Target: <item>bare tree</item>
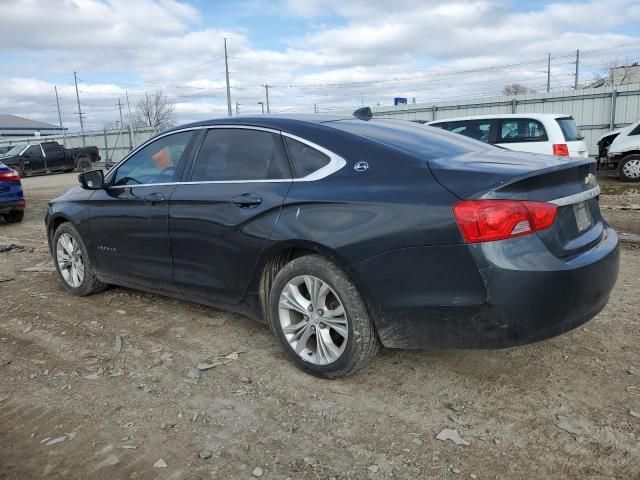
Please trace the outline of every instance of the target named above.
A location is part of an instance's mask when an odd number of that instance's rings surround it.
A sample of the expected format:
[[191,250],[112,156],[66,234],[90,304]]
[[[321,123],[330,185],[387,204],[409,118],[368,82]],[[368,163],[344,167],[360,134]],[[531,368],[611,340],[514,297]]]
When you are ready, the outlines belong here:
[[516,83],[504,85],[503,92],[504,95],[513,95],[529,93],[533,93],[533,90],[528,88],[523,85]]
[[136,103],[133,124],[137,127],[151,127],[161,130],[168,128],[174,125],[175,121],[175,107],[172,101],[169,100],[162,90],[157,90],[153,92],[146,92],[142,98]]

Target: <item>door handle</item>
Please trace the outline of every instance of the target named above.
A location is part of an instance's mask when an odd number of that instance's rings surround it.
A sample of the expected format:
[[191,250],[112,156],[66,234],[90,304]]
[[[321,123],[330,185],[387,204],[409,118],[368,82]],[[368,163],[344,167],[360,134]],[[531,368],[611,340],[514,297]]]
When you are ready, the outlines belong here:
[[155,205],[156,203],[164,201],[165,199],[163,195],[156,192],[155,192],[143,197],[144,202],[149,205]]
[[248,193],[246,194],[239,195],[230,200],[233,204],[241,208],[253,208],[259,206],[262,202],[262,198]]

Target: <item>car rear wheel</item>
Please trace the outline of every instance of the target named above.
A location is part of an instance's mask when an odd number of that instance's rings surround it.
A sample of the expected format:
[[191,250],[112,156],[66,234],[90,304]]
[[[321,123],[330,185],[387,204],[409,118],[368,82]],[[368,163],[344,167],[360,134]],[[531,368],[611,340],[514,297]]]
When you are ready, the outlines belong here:
[[619,162],[618,167],[618,173],[621,180],[628,182],[640,182],[640,155],[636,154],[632,154],[625,157]]
[[68,291],[76,295],[85,296],[105,290],[109,286],[99,280],[92,265],[86,248],[79,234],[73,225],[67,222],[60,225],[54,234],[53,241],[53,253],[56,269],[62,284]]
[[365,366],[379,350],[380,344],[375,328],[359,293],[345,272],[323,257],[315,254],[296,259],[285,265],[275,278],[270,293],[270,317],[273,330],[286,352],[298,367],[311,374],[326,378],[336,378],[353,373]]
[[24,211],[20,210],[15,210],[17,211],[12,211],[4,215],[4,218],[7,223],[17,223],[21,222],[24,218]]
[[86,157],[82,157],[77,160],[77,169],[82,172],[89,170],[91,167],[91,160]]

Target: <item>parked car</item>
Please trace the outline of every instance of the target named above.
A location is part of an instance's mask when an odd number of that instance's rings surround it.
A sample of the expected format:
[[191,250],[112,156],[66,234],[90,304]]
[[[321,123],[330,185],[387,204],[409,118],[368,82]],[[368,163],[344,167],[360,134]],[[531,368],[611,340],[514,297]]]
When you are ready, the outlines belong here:
[[94,146],[68,149],[56,142],[45,142],[31,144],[17,145],[0,158],[4,163],[17,171],[21,177],[27,175],[35,173],[50,173],[60,171],[70,172],[76,169],[82,171],[90,169],[93,162],[100,160],[99,149]]
[[434,121],[427,124],[467,136],[483,142],[503,147],[511,150],[559,156],[567,156],[587,158],[588,154],[587,147],[574,120],[571,116],[563,114],[504,114],[475,116]]
[[23,220],[24,214],[25,202],[20,177],[17,172],[0,162],[0,215],[4,218],[7,223],[17,223]]
[[4,145],[0,146],[0,157],[4,155],[14,147],[13,145]]
[[609,170],[617,170],[619,176],[623,181],[632,182],[636,182],[640,181],[640,120],[628,126],[609,132],[598,139],[598,163],[601,168]]
[[368,363],[382,345],[395,348],[500,348],[541,340],[577,327],[597,314],[606,305],[618,271],[618,236],[600,215],[595,162],[513,152],[437,129],[398,120],[352,118],[311,115],[290,117],[268,116],[228,118],[190,124],[160,134],[132,152],[106,175],[99,170],[79,174],[81,185],[49,203],[45,219],[51,253],[62,285],[72,294],[87,295],[104,290],[110,284],[127,286],[233,310],[267,322],[295,365],[313,374],[330,378],[348,374]]

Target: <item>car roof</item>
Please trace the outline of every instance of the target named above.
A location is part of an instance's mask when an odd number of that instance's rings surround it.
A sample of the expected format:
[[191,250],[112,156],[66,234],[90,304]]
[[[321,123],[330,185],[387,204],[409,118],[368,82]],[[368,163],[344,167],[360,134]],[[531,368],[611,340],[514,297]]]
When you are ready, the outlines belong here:
[[469,116],[454,117],[450,118],[434,120],[427,123],[429,125],[435,123],[439,123],[447,121],[479,120],[484,119],[523,118],[529,118],[542,121],[549,120],[553,120],[559,118],[572,118],[570,114],[552,113],[534,113],[522,112],[524,113],[500,114],[493,114]]
[[277,129],[285,129],[289,126],[302,123],[313,124],[320,124],[354,118],[350,116],[346,116],[322,114],[268,114],[263,115],[228,117],[222,117],[186,124],[167,130],[167,132],[189,128],[219,125],[245,125]]

